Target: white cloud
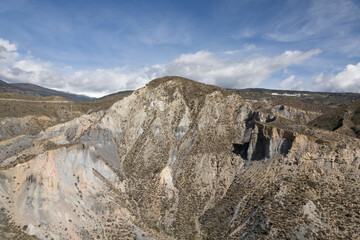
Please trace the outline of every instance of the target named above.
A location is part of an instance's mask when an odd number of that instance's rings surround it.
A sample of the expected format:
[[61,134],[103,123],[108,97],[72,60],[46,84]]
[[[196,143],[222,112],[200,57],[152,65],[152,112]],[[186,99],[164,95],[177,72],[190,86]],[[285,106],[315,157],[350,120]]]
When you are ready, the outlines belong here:
[[[1,65],[0,70],[0,78],[12,82],[28,82],[50,88],[93,96],[97,97],[118,91],[124,90],[135,89],[142,87],[148,82],[155,78],[170,75],[177,75],[190,78],[195,80],[228,88],[240,88],[257,86],[275,72],[295,64],[300,64],[305,60],[315,55],[320,53],[320,50],[312,50],[307,52],[295,51],[287,51],[280,55],[272,57],[260,56],[256,56],[244,58],[229,58],[207,51],[199,51],[195,53],[183,54],[168,64],[142,68],[136,71],[132,71],[125,68],[86,70],[73,71],[67,68],[62,71],[55,71],[51,63],[42,61],[27,57],[26,59],[19,59],[16,46],[3,39],[0,43],[0,47],[5,54],[12,54],[13,58],[7,58],[5,64]],[[247,47],[252,48],[252,44]]]
[[294,81],[295,77],[296,76],[292,75],[290,76],[284,80],[279,84],[279,87],[282,89],[288,89],[290,84]]
[[56,72],[51,69],[51,65],[49,62],[45,62],[37,60],[29,59],[24,59],[26,60],[21,60],[13,62],[12,64],[8,64],[8,66],[0,68],[0,78],[3,78],[12,82],[27,82],[44,86],[53,87],[57,87],[61,86],[64,77],[59,73]]
[[17,50],[17,46],[15,44],[11,43],[7,40],[0,38],[0,69],[2,65],[9,63],[13,63],[18,56]]
[[[150,69],[146,68],[141,69],[139,72],[134,72],[128,71],[124,68],[115,68],[113,69],[97,69],[93,71],[77,71],[70,75],[66,77],[67,90],[71,92],[78,92],[76,93],[97,97],[103,96],[115,92],[125,90],[136,89],[143,86],[152,79],[158,77],[152,73]],[[153,70],[157,69],[154,65]]]
[[287,51],[279,56],[271,57],[258,56],[231,60],[225,58],[221,58],[211,52],[205,51],[200,51],[193,54],[184,54],[182,55],[171,63],[165,66],[163,73],[166,75],[178,75],[191,78],[200,81],[228,88],[237,88],[252,87],[258,85],[273,73],[284,68],[294,64],[299,64],[312,56],[320,53],[320,50],[312,50],[307,52],[293,51]]
[[346,66],[343,70],[336,74],[333,74],[328,76],[324,76],[324,73],[319,74],[314,81],[314,88],[317,90],[335,92],[333,91],[350,92],[356,92],[360,93],[360,62],[355,65],[350,64]]
[[6,49],[6,50],[10,52],[15,51],[17,51],[17,47],[16,44],[11,43],[7,40],[0,38],[0,46],[1,46]]

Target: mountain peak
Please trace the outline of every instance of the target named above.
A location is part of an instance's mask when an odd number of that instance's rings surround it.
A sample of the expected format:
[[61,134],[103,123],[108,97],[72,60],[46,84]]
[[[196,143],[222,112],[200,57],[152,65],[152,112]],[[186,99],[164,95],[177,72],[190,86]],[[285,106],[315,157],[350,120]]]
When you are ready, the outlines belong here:
[[146,89],[147,88],[151,89],[160,87],[168,91],[173,92],[173,90],[177,88],[184,96],[189,97],[204,96],[213,92],[218,91],[226,95],[230,93],[225,89],[220,87],[199,82],[186,78],[178,76],[165,76],[167,77],[158,78],[153,80],[146,85]]
[[[206,84],[182,77],[176,76],[165,76],[167,77],[158,78],[153,80],[147,84],[144,90],[149,91],[152,99],[155,98],[159,99],[164,98],[168,99],[170,102],[179,100],[179,98],[183,99],[191,111],[196,115],[205,103],[208,96],[216,92],[220,94],[223,98],[224,97],[234,94],[232,92],[220,87]],[[239,95],[235,95],[239,100],[242,99]]]
[[218,90],[225,90],[222,88],[217,86],[206,84],[183,77],[179,76],[164,76],[166,77],[157,78],[149,82],[146,86],[152,88],[157,87],[164,84],[168,84],[170,81],[173,85],[178,86],[187,86],[197,88],[210,88]]
[[198,82],[184,77],[178,76],[164,76],[166,77],[157,78],[150,81],[147,85],[147,86],[152,87],[156,87],[162,84],[166,83],[170,81],[176,81],[176,82],[184,84],[195,83],[202,84]]

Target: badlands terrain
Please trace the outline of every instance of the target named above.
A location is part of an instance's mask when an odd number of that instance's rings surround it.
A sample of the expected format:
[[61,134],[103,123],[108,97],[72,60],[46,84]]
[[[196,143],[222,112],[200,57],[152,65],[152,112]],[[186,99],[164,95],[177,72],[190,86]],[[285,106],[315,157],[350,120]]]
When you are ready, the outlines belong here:
[[124,92],[88,102],[73,102],[63,97],[36,96],[17,92],[0,94],[0,239],[360,239],[360,94],[348,94],[278,91],[259,89],[228,90],[179,77],[167,77],[153,80],[144,87],[133,92]]

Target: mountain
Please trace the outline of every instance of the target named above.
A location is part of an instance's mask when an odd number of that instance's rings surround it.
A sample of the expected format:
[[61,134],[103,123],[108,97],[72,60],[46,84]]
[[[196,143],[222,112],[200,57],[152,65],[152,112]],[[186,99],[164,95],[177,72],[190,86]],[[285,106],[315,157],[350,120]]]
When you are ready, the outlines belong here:
[[131,93],[130,91],[124,91],[91,101],[79,102],[72,102],[64,98],[56,96],[42,97],[35,97],[20,95],[13,93],[0,93],[0,141],[21,135],[35,136],[47,128],[57,124],[69,121],[84,114],[108,109],[117,101],[118,101]]
[[94,100],[94,98],[88,97],[83,95],[79,95],[53,90],[36,85],[28,83],[14,83],[10,84],[0,80],[0,93],[14,93],[25,96],[39,97],[54,96],[58,96],[62,97],[71,101],[77,102],[84,101]]
[[360,139],[339,132],[324,130],[307,124],[323,114],[312,109],[307,110],[285,105],[278,106],[266,99],[244,99],[236,92],[178,77],[164,77],[153,81],[116,102],[109,109],[92,112],[48,128],[36,135],[20,135],[0,142],[0,239],[50,239],[234,239],[359,239],[360,208]]
[[9,84],[4,81],[0,80],[0,93],[14,93],[25,96],[41,96],[35,92],[24,90],[11,84]]

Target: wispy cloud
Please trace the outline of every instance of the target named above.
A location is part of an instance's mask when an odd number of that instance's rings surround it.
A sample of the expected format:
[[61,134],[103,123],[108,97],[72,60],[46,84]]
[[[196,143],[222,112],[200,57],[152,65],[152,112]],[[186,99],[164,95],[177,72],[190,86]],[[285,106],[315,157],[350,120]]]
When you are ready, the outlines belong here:
[[360,23],[360,6],[351,0],[334,0],[330,1],[324,0],[318,0],[309,2],[303,1],[303,6],[295,7],[291,4],[294,2],[288,2],[288,7],[284,9],[278,17],[278,21],[272,23],[264,38],[287,44],[293,43],[320,48],[330,55],[338,54],[338,59],[341,57],[360,57],[360,32],[358,27]]
[[295,78],[295,77],[296,76],[292,75],[282,81],[279,85],[280,88],[283,89],[288,89],[291,83],[293,83],[293,82]]
[[357,25],[353,23],[359,22],[360,18],[359,11],[360,13],[360,8],[355,3],[350,0],[333,0],[331,1],[321,0],[311,1],[309,7],[305,7],[299,12],[290,5],[287,13],[285,9],[282,13],[282,17],[271,31],[266,35],[275,40],[283,42],[288,42],[299,41],[310,38],[313,40],[323,40],[323,38],[329,37],[332,39],[354,37],[354,26]]
[[[295,51],[287,51],[279,55],[271,57],[265,56],[255,56],[243,58],[229,58],[207,51],[199,51],[194,53],[182,54],[171,62],[167,64],[141,68],[135,71],[124,68],[99,69],[93,70],[81,70],[75,71],[67,69],[62,71],[56,70],[50,62],[46,62],[29,57],[22,59],[19,55],[15,45],[4,39],[0,39],[0,48],[2,51],[0,56],[4,56],[5,62],[1,65],[0,72],[0,78],[13,82],[28,82],[60,90],[90,95],[98,97],[113,92],[130,89],[135,89],[143,86],[152,79],[168,75],[179,75],[203,82],[229,88],[240,88],[256,86],[266,79],[275,72],[295,64],[299,64],[315,55],[319,54],[321,50],[312,50],[307,52]],[[9,55],[13,57],[6,57]]]

